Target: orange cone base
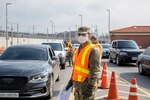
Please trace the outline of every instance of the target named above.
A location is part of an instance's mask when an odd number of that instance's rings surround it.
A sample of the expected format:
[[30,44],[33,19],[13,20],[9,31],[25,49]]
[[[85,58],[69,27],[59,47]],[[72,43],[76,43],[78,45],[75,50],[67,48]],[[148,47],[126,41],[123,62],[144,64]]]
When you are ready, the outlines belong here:
[[109,100],[123,100],[122,97],[117,98],[113,99],[107,98],[109,97],[104,97],[104,99]]
[[98,87],[101,89],[109,89],[109,87]]
[[137,96],[130,96],[128,100],[139,100],[139,97]]

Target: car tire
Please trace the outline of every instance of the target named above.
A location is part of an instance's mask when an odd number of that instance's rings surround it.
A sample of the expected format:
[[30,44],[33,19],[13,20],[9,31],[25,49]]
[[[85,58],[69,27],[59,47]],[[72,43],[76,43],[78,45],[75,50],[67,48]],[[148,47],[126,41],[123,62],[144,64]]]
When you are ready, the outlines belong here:
[[61,69],[65,69],[65,67],[66,63],[62,64],[61,65]]
[[143,67],[141,63],[139,63],[138,66],[138,71],[140,75],[144,75],[145,74],[145,70],[144,72]]
[[113,63],[113,59],[112,61],[110,54],[109,56],[109,62]]
[[121,63],[118,55],[116,58],[116,62],[115,60],[116,64],[117,65],[119,65],[117,66],[121,65]]
[[58,79],[57,77],[56,82],[60,81],[60,77],[58,75]]

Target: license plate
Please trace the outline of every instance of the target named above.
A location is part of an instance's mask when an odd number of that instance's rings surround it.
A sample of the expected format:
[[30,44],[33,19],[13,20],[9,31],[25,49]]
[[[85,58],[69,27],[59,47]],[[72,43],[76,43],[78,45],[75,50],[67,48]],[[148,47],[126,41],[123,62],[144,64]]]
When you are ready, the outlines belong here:
[[137,57],[132,57],[132,60],[137,60]]
[[0,97],[4,97],[8,98],[6,97],[11,98],[9,97],[14,98],[19,97],[19,93],[0,93]]

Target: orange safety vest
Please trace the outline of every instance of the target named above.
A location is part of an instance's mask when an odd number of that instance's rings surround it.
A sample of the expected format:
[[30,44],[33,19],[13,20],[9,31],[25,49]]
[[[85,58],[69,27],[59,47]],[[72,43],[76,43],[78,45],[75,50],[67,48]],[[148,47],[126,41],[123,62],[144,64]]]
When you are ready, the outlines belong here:
[[96,45],[90,44],[86,46],[80,51],[80,54],[78,48],[75,52],[74,59],[75,61],[74,66],[73,73],[72,77],[73,81],[84,82],[87,77],[89,77],[89,70],[88,66],[89,62],[89,58],[92,48]]
[[4,47],[0,47],[0,54],[4,52]]

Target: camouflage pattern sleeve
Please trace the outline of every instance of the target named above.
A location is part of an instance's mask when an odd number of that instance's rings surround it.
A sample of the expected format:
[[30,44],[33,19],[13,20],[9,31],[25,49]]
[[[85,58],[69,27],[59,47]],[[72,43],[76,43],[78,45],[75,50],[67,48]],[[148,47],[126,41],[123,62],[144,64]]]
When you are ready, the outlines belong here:
[[101,64],[100,59],[100,53],[98,48],[94,47],[91,52],[89,62],[90,73],[89,78],[89,84],[93,85],[93,86],[97,85],[97,80],[98,76],[100,73],[100,62]]

